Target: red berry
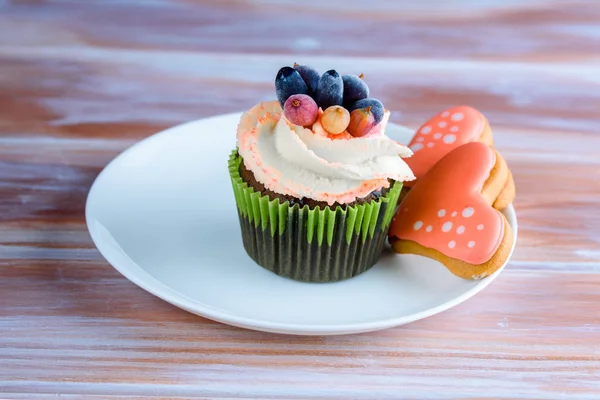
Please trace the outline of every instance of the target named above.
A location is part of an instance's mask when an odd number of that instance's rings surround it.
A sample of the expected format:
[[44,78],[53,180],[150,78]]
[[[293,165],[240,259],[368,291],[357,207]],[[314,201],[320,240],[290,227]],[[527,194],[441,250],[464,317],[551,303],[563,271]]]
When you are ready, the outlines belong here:
[[362,137],[368,134],[371,130],[375,124],[375,118],[371,110],[371,106],[365,108],[357,109],[353,110],[350,115],[350,122],[347,128],[347,130],[352,136],[357,137]]
[[310,96],[302,94],[291,95],[285,102],[284,107],[284,115],[291,123],[305,127],[312,126],[316,121],[318,117],[318,107],[315,101]]

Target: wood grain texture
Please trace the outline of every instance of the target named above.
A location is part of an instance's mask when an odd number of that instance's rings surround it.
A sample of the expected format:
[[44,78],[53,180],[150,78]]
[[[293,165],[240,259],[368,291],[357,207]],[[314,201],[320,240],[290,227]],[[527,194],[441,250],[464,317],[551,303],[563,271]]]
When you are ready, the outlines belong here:
[[[0,0],[0,398],[9,398],[126,398],[390,399],[411,398],[450,399],[512,398],[526,399],[596,399],[600,397],[600,71],[600,3],[596,1],[478,1],[474,0],[401,2],[286,1],[98,0],[76,1]],[[105,164],[126,147],[168,126],[214,114],[242,110],[273,96],[272,79],[278,67],[295,61],[355,73],[364,72],[372,90],[393,111],[393,120],[415,127],[442,108],[465,102],[478,108],[490,119],[498,148],[513,171],[518,193],[515,204],[520,220],[519,242],[512,263],[488,289],[464,304],[431,318],[388,331],[341,337],[287,337],[232,328],[188,314],[140,290],[110,267],[95,249],[84,225],[84,201],[91,183]]]

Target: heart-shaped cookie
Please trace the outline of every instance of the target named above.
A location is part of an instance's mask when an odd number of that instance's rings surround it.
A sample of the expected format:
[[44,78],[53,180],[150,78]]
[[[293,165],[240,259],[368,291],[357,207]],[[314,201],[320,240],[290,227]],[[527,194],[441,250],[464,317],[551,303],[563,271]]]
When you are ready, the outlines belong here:
[[406,196],[399,208],[390,228],[390,242],[397,253],[417,254],[438,260],[456,275],[466,279],[480,279],[492,273],[502,266],[508,258],[513,238],[512,230],[505,217],[493,205],[497,202],[508,205],[515,198],[514,186],[510,186],[511,175],[504,159],[493,149],[486,144],[479,142],[471,142],[461,146],[446,155],[422,177]]
[[410,188],[448,153],[464,144],[478,141],[493,147],[493,139],[491,129],[485,116],[477,110],[468,106],[459,106],[442,111],[430,119],[418,129],[409,145],[414,153],[412,157],[405,160],[415,175],[416,180],[405,182],[405,187]]

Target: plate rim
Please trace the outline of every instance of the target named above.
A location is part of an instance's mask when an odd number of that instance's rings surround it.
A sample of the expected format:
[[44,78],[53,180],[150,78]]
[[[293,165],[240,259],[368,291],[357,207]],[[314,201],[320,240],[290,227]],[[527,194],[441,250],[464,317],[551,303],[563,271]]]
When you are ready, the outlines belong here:
[[[88,192],[85,205],[85,213],[86,225],[93,243],[103,257],[111,266],[132,283],[149,293],[175,306],[193,314],[224,324],[252,330],[280,334],[313,336],[339,335],[363,333],[392,328],[430,317],[454,307],[466,301],[484,289],[496,279],[510,261],[517,243],[518,227],[518,219],[512,203],[504,210],[513,222],[512,227],[514,234],[511,250],[506,262],[498,270],[455,298],[433,307],[400,317],[391,318],[374,321],[345,324],[320,324],[316,325],[275,322],[239,316],[225,311],[216,310],[202,303],[180,293],[171,288],[150,274],[138,265],[131,261],[137,268],[132,268],[115,261],[108,246],[99,237],[93,226],[90,208],[91,201],[102,179],[119,159],[134,151],[140,146],[189,125],[214,119],[239,117],[243,112],[234,112],[199,119],[173,126],[158,132],[133,144],[118,154],[108,163],[104,166],[101,172],[97,175]],[[413,130],[405,126],[390,122],[391,125],[401,129]]]

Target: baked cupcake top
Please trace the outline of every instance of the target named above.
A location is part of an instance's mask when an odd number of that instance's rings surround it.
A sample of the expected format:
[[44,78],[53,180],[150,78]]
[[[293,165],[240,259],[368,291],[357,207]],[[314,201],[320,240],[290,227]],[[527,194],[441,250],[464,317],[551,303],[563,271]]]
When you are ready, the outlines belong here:
[[385,136],[385,129],[390,115],[378,100],[368,98],[368,89],[360,77],[352,76],[341,77],[334,71],[328,71],[320,77],[316,72],[308,67],[297,66],[280,69],[276,79],[277,101],[259,103],[242,116],[237,132],[238,150],[247,169],[253,173],[256,179],[271,191],[296,198],[307,198],[330,204],[346,204],[367,196],[372,192],[389,187],[390,180],[405,181],[414,179],[413,173],[401,157],[411,157],[412,150]]

